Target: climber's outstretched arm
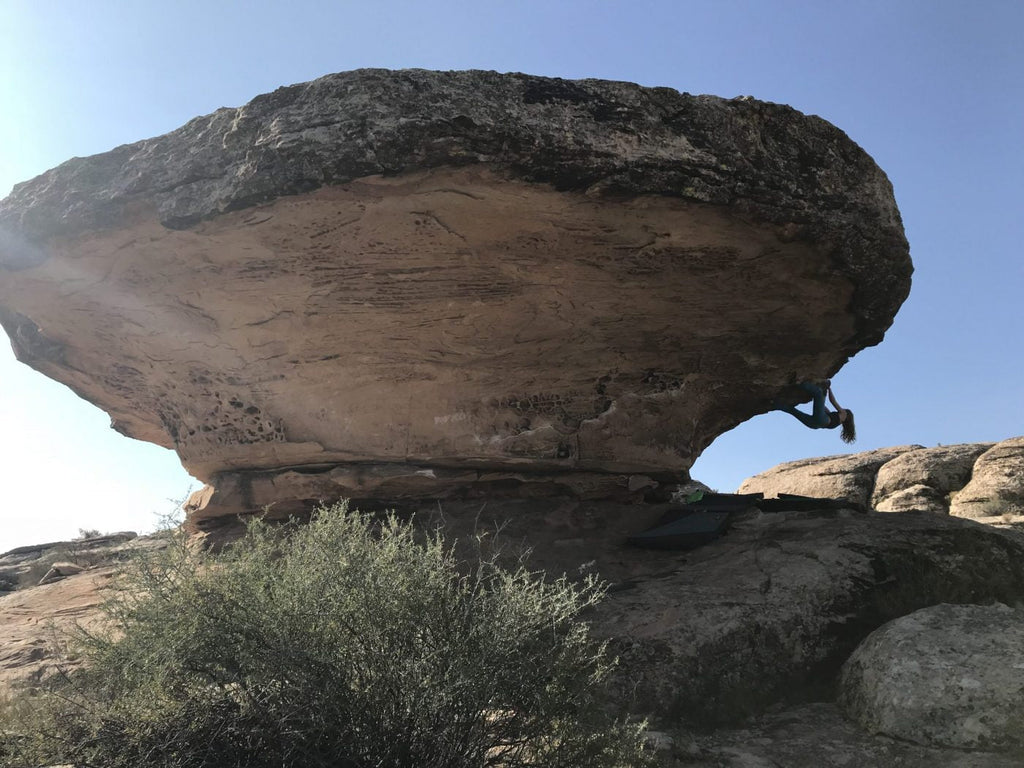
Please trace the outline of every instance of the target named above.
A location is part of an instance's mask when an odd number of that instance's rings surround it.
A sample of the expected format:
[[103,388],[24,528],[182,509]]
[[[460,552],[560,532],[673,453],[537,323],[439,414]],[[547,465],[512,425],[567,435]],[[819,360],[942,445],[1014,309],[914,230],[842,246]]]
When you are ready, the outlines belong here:
[[831,386],[827,389],[828,398],[833,407],[838,411],[844,410],[839,404],[836,399],[833,393]]

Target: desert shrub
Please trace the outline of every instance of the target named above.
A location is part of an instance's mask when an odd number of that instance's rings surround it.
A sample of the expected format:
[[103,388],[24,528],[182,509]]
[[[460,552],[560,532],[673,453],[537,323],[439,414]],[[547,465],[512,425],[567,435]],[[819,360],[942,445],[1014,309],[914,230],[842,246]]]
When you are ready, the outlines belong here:
[[110,767],[289,766],[351,768],[477,768],[483,766],[607,767],[645,764],[640,729],[610,715],[601,691],[612,664],[603,646],[594,642],[578,615],[602,597],[595,581],[576,586],[565,579],[545,580],[521,567],[505,570],[491,558],[471,567],[462,566],[439,536],[422,536],[392,516],[378,521],[340,506],[320,510],[309,523],[274,528],[255,521],[241,541],[219,555],[176,546],[132,564],[116,597],[107,606],[106,630],[78,638],[87,666],[33,698],[32,715],[10,731],[25,764],[59,762]]

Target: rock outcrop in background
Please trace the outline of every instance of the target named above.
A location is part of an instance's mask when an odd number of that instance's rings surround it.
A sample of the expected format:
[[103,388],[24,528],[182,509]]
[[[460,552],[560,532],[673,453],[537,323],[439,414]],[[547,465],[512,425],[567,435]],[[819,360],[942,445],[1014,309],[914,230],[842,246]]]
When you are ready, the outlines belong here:
[[160,137],[68,162],[17,188],[0,206],[0,317],[19,358],[106,410],[121,433],[176,449],[187,471],[211,485],[193,502],[193,521],[275,505],[278,513],[294,512],[319,499],[563,494],[583,498],[625,497],[644,486],[679,479],[714,437],[759,413],[789,384],[832,374],[855,352],[879,342],[909,290],[911,263],[890,184],[871,158],[834,125],[784,106],[595,80],[573,81],[492,73],[362,70],[279,89],[236,109],[221,109]]
[[160,549],[168,544],[167,534],[139,537],[133,532],[122,532],[16,548],[0,555],[0,703],[16,685],[35,682],[73,663],[61,653],[65,633],[75,626],[90,627],[98,620],[105,593],[118,567],[127,559],[140,553]]
[[744,482],[739,490],[743,493],[764,493],[769,496],[785,493],[831,498],[844,498],[863,506],[886,512],[920,510],[976,519],[1024,516],[1024,437],[1016,437],[997,443],[974,443],[927,448],[917,445],[902,446],[852,454],[795,461],[779,465]]

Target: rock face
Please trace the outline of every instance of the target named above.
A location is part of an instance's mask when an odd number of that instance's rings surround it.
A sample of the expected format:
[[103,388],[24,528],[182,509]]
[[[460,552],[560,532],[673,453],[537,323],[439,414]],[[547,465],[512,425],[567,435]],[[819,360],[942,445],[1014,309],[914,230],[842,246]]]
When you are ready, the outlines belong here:
[[769,497],[784,493],[797,494],[820,498],[847,499],[859,506],[866,507],[872,506],[876,476],[883,466],[904,454],[921,450],[921,446],[909,445],[882,449],[848,455],[814,458],[784,463],[746,480],[739,489],[739,493],[763,493]]
[[950,512],[951,498],[970,481],[978,457],[992,447],[992,443],[976,443],[918,449],[904,453],[884,464],[878,471],[875,479],[872,500],[874,507],[880,511],[904,511],[910,509],[919,509],[942,513]]
[[951,512],[955,515],[978,518],[997,515],[1024,516],[1024,436],[1000,442],[983,453],[975,464],[970,480],[952,499]]
[[828,700],[833,694],[840,666],[870,630],[891,619],[940,602],[1015,601],[1024,595],[1024,537],[950,517],[919,513],[819,513],[766,514],[735,525],[724,541],[700,549],[684,558],[663,558],[660,568],[628,579],[598,608],[594,626],[611,639],[625,670],[621,696],[635,698],[637,708],[659,720],[708,726],[735,723],[776,703]]
[[[623,546],[626,536],[651,525],[664,510],[658,506],[546,498],[536,499],[449,500],[439,504],[414,501],[399,509],[431,529],[440,523],[448,536],[472,543],[480,533],[486,549],[498,529],[501,548],[517,563],[519,541],[531,546],[530,568],[578,577],[592,572],[611,584],[608,596],[587,616],[596,635],[608,639],[620,662],[617,683],[620,702],[652,720],[652,728],[671,731],[735,725],[784,706],[833,699],[843,662],[875,629],[892,620],[934,604],[1012,602],[1024,594],[1024,536],[961,519],[924,513],[859,513],[843,510],[741,515],[725,537],[691,552],[639,550]],[[45,619],[92,621],[110,570],[98,567],[45,586],[32,587],[0,597],[0,687],[14,679],[34,679],[51,668]],[[746,765],[715,761],[744,737],[727,733],[706,744],[707,765]],[[836,740],[849,739],[852,755],[860,754],[870,740],[868,734],[852,737],[837,725],[829,727]],[[801,765],[784,760],[785,744],[769,747],[760,739],[743,749],[777,755],[779,765]],[[903,754],[900,747],[872,741],[878,754]],[[814,731],[802,734],[806,746]],[[778,716],[769,730],[779,731]]]
[[212,485],[193,505],[194,519],[277,502],[282,512],[320,498],[424,496],[524,491],[602,497],[628,491],[630,475],[676,480],[716,436],[769,407],[771,399],[796,381],[832,374],[858,350],[879,342],[909,290],[911,264],[891,186],[872,160],[839,129],[784,106],[602,81],[571,81],[491,73],[363,70],[280,89],[237,109],[222,109],[163,136],[64,164],[17,188],[0,206],[0,317],[19,358],[108,411],[119,432],[175,449],[189,472]]
[[90,570],[50,583],[8,593],[0,593],[0,699],[16,685],[33,683],[56,671],[64,661],[56,652],[55,641],[59,641],[61,632],[70,631],[76,623],[86,627],[97,621],[102,603],[105,599],[104,590],[111,582],[114,572],[112,565]]
[[0,594],[39,584],[40,580],[53,576],[53,580],[80,572],[85,568],[117,560],[123,552],[136,546],[137,535],[133,531],[84,537],[71,541],[52,542],[38,545],[19,547],[0,554]]
[[841,456],[818,458],[786,463],[744,481],[740,493],[761,492],[769,496],[785,493],[848,499],[880,511],[894,512],[920,510],[978,519],[1024,516],[1024,438],[1013,438],[997,443],[978,443],[934,447],[904,446]]
[[1014,748],[1024,753],[1024,613],[1000,604],[987,606],[971,605],[935,605],[884,625],[861,644],[844,666],[840,692],[840,704],[866,730],[925,745],[969,749]]
[[69,661],[55,656],[55,643],[61,633],[77,624],[88,626],[97,620],[101,605],[105,599],[104,590],[110,583],[118,563],[134,553],[164,548],[168,539],[162,535],[139,537],[130,531],[75,540],[20,547],[0,555],[0,702],[13,685],[37,681]]

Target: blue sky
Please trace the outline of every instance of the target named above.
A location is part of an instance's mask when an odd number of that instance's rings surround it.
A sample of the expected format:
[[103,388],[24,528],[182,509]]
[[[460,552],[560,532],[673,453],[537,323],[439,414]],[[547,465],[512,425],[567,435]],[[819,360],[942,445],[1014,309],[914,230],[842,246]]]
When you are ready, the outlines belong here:
[[[886,2],[765,0],[536,2],[393,2],[202,2],[3,0],[0,4],[0,194],[60,162],[172,130],[195,116],[238,104],[281,85],[358,67],[480,68],[573,78],[598,77],[724,96],[751,95],[822,116],[840,127],[871,154],[892,179],[916,265],[912,293],[882,344],[856,355],[834,380],[839,401],[857,412],[860,451],[890,445],[993,441],[1022,434],[1022,377],[1024,195],[1024,2],[1014,0],[890,0]],[[18,363],[4,344],[0,350],[0,416],[6,429],[0,452],[0,549],[75,535],[79,528],[146,530],[194,485],[171,452],[121,437],[109,429],[107,415]],[[806,430],[788,415],[759,416],[720,438],[693,467],[694,476],[723,491],[782,461],[847,451],[835,432]]]

